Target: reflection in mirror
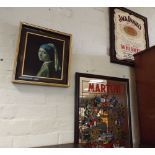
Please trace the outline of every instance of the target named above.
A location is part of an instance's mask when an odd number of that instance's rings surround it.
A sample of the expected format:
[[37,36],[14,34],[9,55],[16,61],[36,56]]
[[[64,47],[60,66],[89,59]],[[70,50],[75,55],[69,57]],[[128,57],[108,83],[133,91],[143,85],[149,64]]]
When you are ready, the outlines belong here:
[[79,80],[78,89],[79,87],[78,110],[78,137],[78,142],[85,147],[131,147],[130,141],[131,136],[129,122],[128,97],[128,85],[127,81],[116,80],[103,78],[103,79],[89,77],[85,77],[79,76]]

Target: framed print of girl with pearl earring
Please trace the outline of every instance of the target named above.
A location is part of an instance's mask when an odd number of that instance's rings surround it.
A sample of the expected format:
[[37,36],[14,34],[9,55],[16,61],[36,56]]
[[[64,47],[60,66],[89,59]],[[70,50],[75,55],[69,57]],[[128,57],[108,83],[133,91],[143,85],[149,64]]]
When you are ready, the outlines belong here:
[[21,23],[20,30],[20,35],[18,49],[16,55],[14,66],[14,73],[13,82],[18,83],[36,84],[41,85],[46,85],[68,87],[69,85],[69,70],[70,54],[70,50],[71,34],[67,34],[62,32],[55,31],[50,29],[40,27],[25,23]]

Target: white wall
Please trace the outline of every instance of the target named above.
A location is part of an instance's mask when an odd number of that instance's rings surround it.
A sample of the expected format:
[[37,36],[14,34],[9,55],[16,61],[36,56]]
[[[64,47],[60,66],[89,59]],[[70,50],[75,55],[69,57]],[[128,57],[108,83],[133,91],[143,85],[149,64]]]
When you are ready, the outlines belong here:
[[[131,106],[132,121],[133,141],[135,147],[138,145],[139,141],[136,100],[134,78],[134,69],[130,67],[116,64],[110,63],[109,50],[109,27],[108,8],[0,8],[0,59],[5,59],[0,62],[0,142],[0,147],[29,147],[42,146],[56,144],[69,143],[73,142],[74,136],[74,91],[75,87],[74,83],[75,79],[74,78],[75,72],[80,72],[96,74],[119,77],[130,78],[130,84]],[[14,57],[16,49],[16,41],[18,37],[19,23],[21,21],[45,27],[72,34],[73,35],[72,42],[71,69],[71,86],[67,88],[40,86],[17,84],[11,83]],[[155,10],[154,8],[129,8],[147,17],[149,26],[150,45],[154,45],[155,39],[154,35],[155,33],[155,24],[154,20]]]

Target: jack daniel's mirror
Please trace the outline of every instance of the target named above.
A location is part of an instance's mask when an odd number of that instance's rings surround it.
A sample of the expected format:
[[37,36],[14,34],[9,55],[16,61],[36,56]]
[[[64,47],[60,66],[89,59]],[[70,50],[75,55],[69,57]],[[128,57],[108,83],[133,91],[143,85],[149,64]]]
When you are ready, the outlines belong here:
[[133,66],[134,62],[134,57],[133,55],[149,47],[148,34],[147,20],[146,17],[140,15],[132,11],[125,8],[111,8],[109,9],[110,19],[110,54],[111,62],[127,65],[129,65]]

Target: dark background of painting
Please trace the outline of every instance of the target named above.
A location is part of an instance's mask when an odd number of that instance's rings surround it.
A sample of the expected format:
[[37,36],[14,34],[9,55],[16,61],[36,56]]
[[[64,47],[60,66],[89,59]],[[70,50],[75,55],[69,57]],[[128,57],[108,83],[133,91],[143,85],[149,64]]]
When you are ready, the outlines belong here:
[[63,46],[63,42],[52,38],[48,38],[46,37],[33,34],[31,34],[29,33],[28,35],[26,49],[25,59],[24,63],[24,67],[23,74],[25,75],[36,76],[36,75],[40,69],[43,63],[43,62],[39,60],[38,56],[38,52],[39,48],[42,44],[49,43],[53,43],[56,47],[58,54],[59,61],[61,66],[62,66],[62,62]]
[[[68,87],[69,85],[68,77],[69,69],[70,49],[71,34],[67,34],[62,32],[51,30],[48,29],[30,25],[25,23],[22,23],[20,28],[21,28],[20,34],[19,47],[18,52],[17,59],[15,75],[15,80],[18,84],[19,80],[24,83],[38,84],[39,83],[42,85],[57,85]],[[42,64],[43,63],[39,61],[38,55],[38,51],[40,46],[46,43],[51,43],[55,44],[59,57],[60,65],[62,68],[60,72],[55,74],[50,78],[46,78],[38,77],[36,76]],[[63,64],[62,63],[62,59],[64,59]],[[62,55],[63,53],[63,49],[64,51],[64,55]]]

